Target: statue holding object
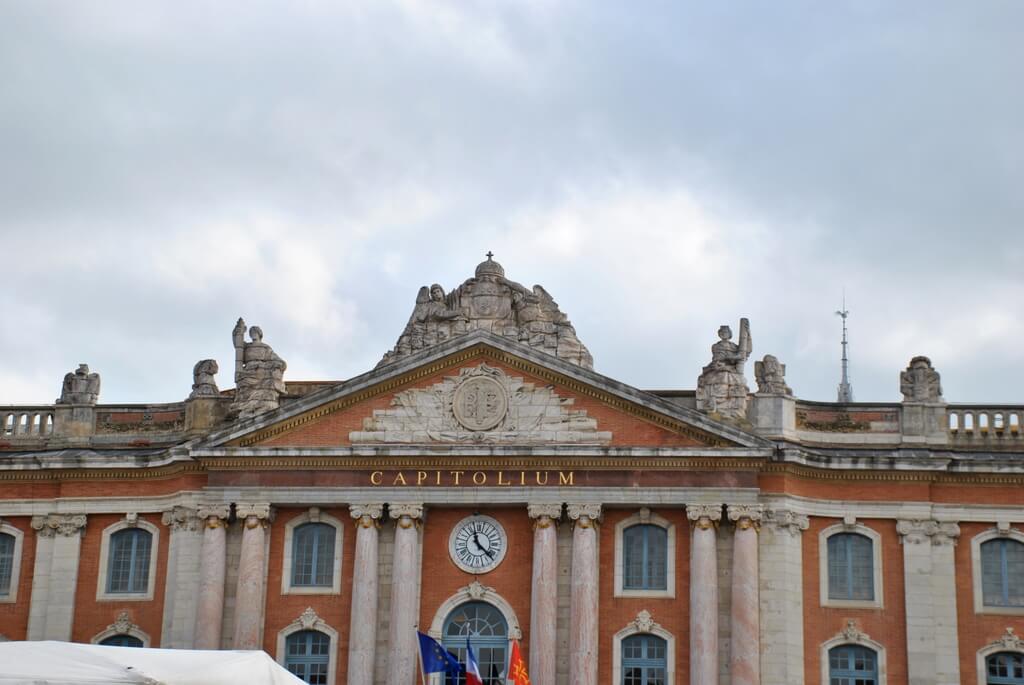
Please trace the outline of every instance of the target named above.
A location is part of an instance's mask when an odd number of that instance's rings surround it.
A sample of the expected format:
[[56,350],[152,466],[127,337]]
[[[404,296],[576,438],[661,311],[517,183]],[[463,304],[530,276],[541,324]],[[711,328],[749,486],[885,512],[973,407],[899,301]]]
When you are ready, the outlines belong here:
[[748,319],[740,318],[740,333],[738,343],[732,342],[732,329],[726,325],[721,326],[718,331],[719,341],[712,346],[712,360],[702,371],[697,383],[696,398],[698,410],[719,415],[723,418],[745,419],[749,391],[743,372],[745,363],[752,351],[752,344]]
[[245,341],[246,324],[240,317],[233,331],[233,341],[236,352],[235,377],[236,391],[228,416],[245,418],[278,408],[281,396],[286,392],[283,374],[288,365],[263,340],[261,327],[253,326],[249,328],[250,343]]
[[100,389],[100,377],[98,373],[91,373],[87,364],[80,364],[77,370],[66,374],[63,381],[61,395],[56,404],[81,404],[96,405]]

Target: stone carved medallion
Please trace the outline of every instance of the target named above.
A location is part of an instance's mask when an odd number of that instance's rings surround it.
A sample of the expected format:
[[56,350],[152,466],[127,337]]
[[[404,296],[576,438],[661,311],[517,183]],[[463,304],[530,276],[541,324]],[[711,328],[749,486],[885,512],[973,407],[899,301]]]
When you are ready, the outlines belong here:
[[452,407],[456,420],[464,427],[472,431],[485,431],[493,428],[502,422],[508,412],[508,400],[504,387],[492,377],[478,376],[467,379],[455,390]]

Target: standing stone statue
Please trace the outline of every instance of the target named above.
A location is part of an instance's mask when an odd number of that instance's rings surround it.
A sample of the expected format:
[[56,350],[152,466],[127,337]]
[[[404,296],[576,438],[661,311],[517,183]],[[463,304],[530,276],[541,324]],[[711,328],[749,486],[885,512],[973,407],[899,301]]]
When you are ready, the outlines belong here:
[[940,381],[940,375],[932,366],[930,359],[925,356],[915,356],[910,362],[906,370],[900,373],[900,390],[904,397],[903,402],[943,402],[942,391]]
[[745,418],[749,392],[743,372],[744,363],[750,356],[752,345],[748,319],[742,318],[740,322],[740,333],[738,343],[732,342],[732,329],[728,326],[724,325],[719,328],[718,335],[720,339],[712,347],[712,359],[710,364],[704,367],[698,380],[696,396],[698,410],[719,415],[724,418]]
[[240,317],[233,331],[233,341],[236,352],[235,376],[236,390],[234,400],[229,411],[230,416],[245,418],[278,408],[281,395],[286,392],[283,374],[287,367],[286,363],[276,355],[270,346],[262,341],[263,335],[262,331],[257,325],[249,328],[250,343],[244,340],[246,324]]
[[61,396],[56,402],[60,404],[84,404],[95,405],[100,391],[100,377],[98,373],[90,373],[88,365],[83,363],[79,365],[77,370],[66,374],[63,381]]
[[193,370],[194,381],[189,399],[200,397],[208,397],[220,395],[214,376],[219,370],[216,360],[210,359],[204,359],[196,363]]
[[785,366],[773,355],[765,355],[762,361],[755,362],[755,375],[759,394],[777,394],[791,396],[793,391],[785,382]]

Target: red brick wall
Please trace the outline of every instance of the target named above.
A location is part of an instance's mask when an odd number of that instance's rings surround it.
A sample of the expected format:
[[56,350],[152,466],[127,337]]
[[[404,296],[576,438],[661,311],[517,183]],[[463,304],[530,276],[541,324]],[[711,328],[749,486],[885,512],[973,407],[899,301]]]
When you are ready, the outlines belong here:
[[907,671],[903,553],[896,529],[896,522],[892,520],[866,519],[857,521],[881,535],[883,607],[875,609],[822,607],[821,602],[819,555],[828,552],[818,547],[819,535],[822,530],[839,522],[838,519],[811,517],[809,529],[804,532],[803,543],[805,666],[805,683],[820,683],[821,671],[820,645],[840,633],[850,618],[856,620],[859,629],[886,648],[887,682],[891,685],[904,685],[907,681]]
[[17,594],[17,601],[12,603],[0,603],[0,633],[10,640],[23,640],[27,638],[27,633],[36,545],[36,532],[30,528],[30,517],[4,517],[4,522],[23,532],[22,547]]
[[150,636],[150,646],[160,646],[170,530],[161,523],[159,514],[144,514],[138,518],[159,527],[158,555],[153,599],[144,601],[100,601],[96,599],[99,573],[101,544],[104,528],[124,519],[122,515],[107,514],[103,515],[90,515],[81,542],[72,637],[72,641],[87,643],[113,623],[121,611],[127,610],[133,623]]

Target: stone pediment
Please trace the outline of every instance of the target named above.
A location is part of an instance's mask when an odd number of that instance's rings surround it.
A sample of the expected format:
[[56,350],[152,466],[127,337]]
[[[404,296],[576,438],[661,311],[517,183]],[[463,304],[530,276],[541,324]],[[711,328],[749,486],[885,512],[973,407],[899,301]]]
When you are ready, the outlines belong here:
[[759,437],[522,344],[479,329],[321,391],[312,393],[278,410],[242,420],[192,445],[195,449],[258,446],[262,448],[311,447],[383,448],[403,444],[439,447],[464,445],[501,446],[575,445],[601,447],[768,447],[772,444]]

